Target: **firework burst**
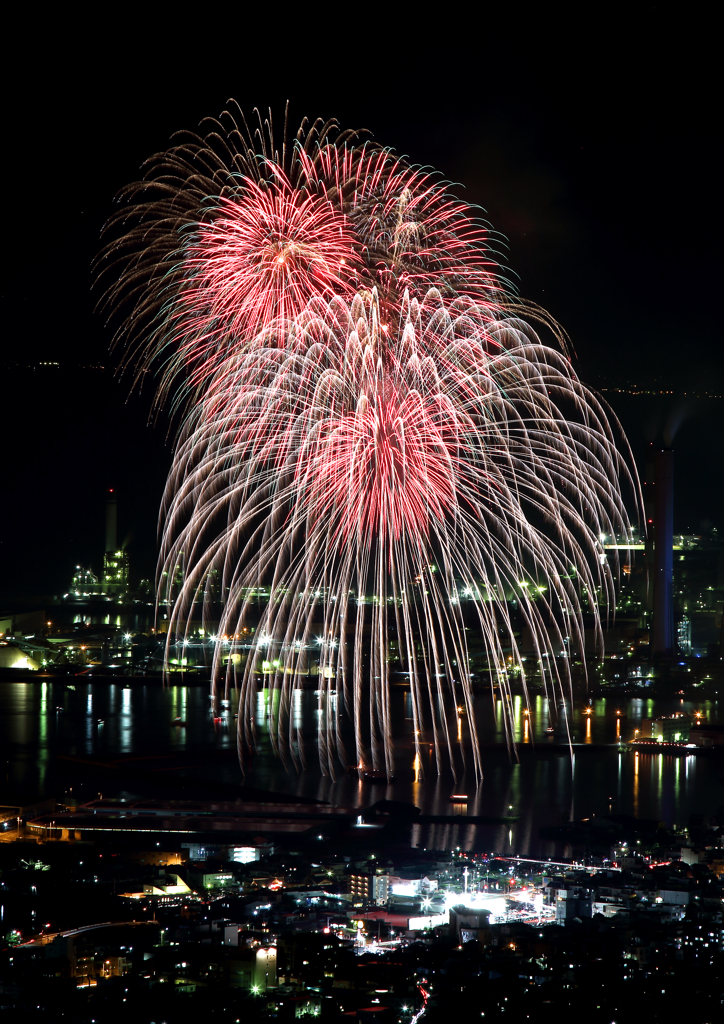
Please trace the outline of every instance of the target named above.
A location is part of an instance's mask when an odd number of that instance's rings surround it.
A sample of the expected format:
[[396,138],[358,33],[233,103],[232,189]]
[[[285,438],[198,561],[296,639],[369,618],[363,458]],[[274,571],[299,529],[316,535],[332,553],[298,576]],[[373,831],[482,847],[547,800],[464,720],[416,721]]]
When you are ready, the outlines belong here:
[[[470,758],[475,777],[481,777],[471,682],[470,629],[482,645],[482,673],[506,692],[512,668],[527,681],[513,617],[530,631],[544,683],[553,690],[570,682],[569,662],[554,657],[568,637],[569,649],[583,649],[585,603],[601,639],[600,606],[614,608],[617,565],[603,559],[598,535],[630,531],[620,485],[638,489],[629,461],[619,453],[610,415],[577,378],[558,335],[545,345],[531,322],[547,320],[537,310],[528,315],[494,271],[484,225],[435,176],[320,122],[277,154],[263,125],[255,137],[227,116],[214,130],[152,161],[147,181],[128,190],[130,227],[105,250],[121,273],[108,301],[131,303],[121,336],[143,370],[162,358],[161,396],[181,394],[187,405],[164,500],[160,577],[169,620],[169,636],[185,634],[201,608],[209,627],[221,600],[218,635],[252,638],[235,655],[218,645],[212,665],[215,692],[239,691],[239,753],[255,746],[254,716],[259,689],[269,691],[269,733],[278,752],[299,762],[305,758],[292,712],[294,694],[313,673],[319,683],[319,764],[332,775],[339,760],[393,773],[390,673],[401,672],[409,682],[416,744],[429,731],[439,771],[448,760],[455,772]],[[468,710],[469,743],[454,745],[454,718],[460,705]],[[353,750],[342,736],[343,707],[353,721]]]

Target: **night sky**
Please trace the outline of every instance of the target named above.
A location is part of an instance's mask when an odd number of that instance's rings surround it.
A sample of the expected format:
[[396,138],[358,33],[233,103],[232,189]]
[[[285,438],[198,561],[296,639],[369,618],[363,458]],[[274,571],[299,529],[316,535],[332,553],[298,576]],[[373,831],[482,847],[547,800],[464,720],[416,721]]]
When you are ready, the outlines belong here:
[[91,25],[64,15],[52,22],[11,21],[3,85],[5,269],[2,280],[3,367],[2,412],[3,466],[0,541],[0,611],[12,610],[14,601],[65,591],[76,562],[101,569],[104,491],[113,486],[119,498],[119,537],[128,544],[133,579],[154,574],[158,506],[171,456],[167,420],[147,426],[151,393],[129,396],[130,381],[116,378],[109,331],[94,310],[90,266],[115,194],[176,129],[192,128],[234,96],[245,110],[271,106],[280,126],[287,98],[293,123],[305,115],[333,117],[460,183],[467,200],[481,205],[501,238],[499,250],[522,295],[546,307],[570,334],[579,375],[594,388],[651,388],[675,392],[655,400],[603,392],[623,421],[642,470],[646,441],[672,437],[677,453],[676,530],[697,532],[715,525],[724,534],[723,400],[724,372],[720,326],[720,112],[714,25],[677,19],[653,5],[618,16],[612,8],[580,8],[575,21],[552,18],[529,22],[523,8],[492,20],[483,12],[468,19],[462,7],[448,25],[442,6],[424,18],[420,7],[392,20],[380,6],[345,17],[316,5],[292,17],[269,5],[269,23],[251,19],[244,7],[199,9],[197,21],[152,24],[139,10]]

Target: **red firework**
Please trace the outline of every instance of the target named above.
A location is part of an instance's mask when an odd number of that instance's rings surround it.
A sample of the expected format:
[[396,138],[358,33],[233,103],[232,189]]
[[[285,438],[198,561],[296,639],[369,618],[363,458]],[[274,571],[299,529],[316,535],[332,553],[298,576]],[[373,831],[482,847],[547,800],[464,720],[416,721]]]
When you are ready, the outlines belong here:
[[399,540],[401,536],[428,536],[430,517],[443,521],[455,504],[455,427],[434,396],[425,396],[414,388],[392,384],[362,396],[355,411],[339,416],[332,415],[324,422],[307,458],[301,458],[297,473],[300,490],[308,487],[311,519],[328,518],[331,524],[330,534],[346,543],[352,534],[359,545],[369,544],[376,535],[383,546]]
[[372,143],[355,144],[347,132],[331,143],[332,126],[316,122],[310,131],[302,126],[294,142],[279,153],[263,125],[252,135],[240,116],[226,112],[204,137],[194,136],[148,162],[145,180],[125,189],[121,208],[108,224],[111,239],[99,264],[100,277],[113,267],[120,271],[108,291],[107,304],[131,309],[117,335],[127,345],[126,361],[147,369],[160,356],[166,364],[158,399],[172,392],[179,375],[194,396],[223,363],[272,330],[284,331],[310,301],[338,296],[347,301],[358,290],[377,290],[381,314],[386,321],[399,314],[406,293],[420,301],[431,288],[447,298],[474,301],[476,317],[494,320],[514,303],[491,255],[487,228],[474,208],[450,194],[448,182]]
[[183,256],[184,282],[179,295],[179,310],[172,315],[173,331],[182,341],[183,358],[194,367],[191,382],[198,385],[229,355],[243,350],[256,339],[265,338],[276,330],[283,332],[288,324],[296,319],[313,298],[329,298],[334,294],[348,295],[352,289],[351,280],[359,263],[345,217],[324,196],[294,189],[278,169],[275,180],[262,185],[244,178],[233,198],[221,197],[212,215],[200,223]]
[[[522,315],[551,322],[507,292],[489,252],[487,228],[473,208],[452,196],[446,182],[373,144],[360,145],[318,121],[278,151],[265,124],[254,135],[226,114],[203,135],[184,140],[149,164],[145,181],[129,187],[104,256],[121,272],[107,294],[126,320],[119,333],[143,374],[160,355],[166,359],[160,398],[183,378],[178,394],[189,403],[166,489],[158,597],[167,604],[169,646],[197,622],[202,603],[205,629],[213,622],[213,685],[239,689],[239,750],[253,747],[259,687],[274,693],[267,727],[276,749],[304,763],[291,697],[315,672],[319,685],[319,757],[324,771],[334,772],[334,755],[347,762],[341,722],[343,703],[354,727],[354,762],[393,774],[392,672],[403,672],[409,682],[417,766],[421,765],[421,736],[429,729],[439,771],[445,746],[454,771],[466,763],[458,710],[465,705],[475,777],[481,777],[468,634],[476,629],[480,671],[504,693],[535,664],[550,696],[571,684],[569,651],[584,650],[589,615],[601,638],[601,603],[615,604],[617,560],[602,547],[601,535],[632,537],[620,482],[641,497],[628,454],[620,455],[605,406],[579,382],[564,349],[546,346]],[[537,655],[532,662],[521,654],[511,607],[530,633]]]
[[368,145],[355,148],[350,146],[324,146],[312,154],[302,151],[298,155],[304,179],[311,187],[324,189],[347,216],[365,265],[367,287],[378,286],[382,299],[397,308],[405,290],[422,298],[431,287],[453,295],[467,295],[486,306],[496,309],[502,296],[502,288],[497,276],[498,267],[489,252],[487,227],[471,206],[449,194],[449,184],[434,173],[412,166],[386,149]]

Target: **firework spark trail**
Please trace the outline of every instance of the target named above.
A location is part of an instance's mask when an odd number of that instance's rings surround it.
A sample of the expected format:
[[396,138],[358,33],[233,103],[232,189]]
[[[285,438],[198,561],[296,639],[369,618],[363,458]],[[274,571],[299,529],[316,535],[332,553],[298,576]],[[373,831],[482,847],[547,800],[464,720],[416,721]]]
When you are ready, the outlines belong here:
[[[144,370],[162,358],[161,398],[175,390],[186,411],[162,508],[161,600],[168,602],[169,638],[187,633],[201,603],[209,626],[215,595],[224,599],[218,635],[253,637],[247,658],[225,658],[219,644],[212,665],[215,688],[239,688],[239,755],[255,745],[254,711],[260,686],[270,691],[269,729],[276,752],[303,765],[304,753],[293,713],[294,695],[318,662],[320,692],[318,746],[321,770],[333,774],[339,760],[393,773],[390,662],[395,657],[409,680],[418,764],[424,730],[431,729],[437,769],[466,767],[481,777],[463,604],[480,630],[491,680],[508,694],[511,666],[527,679],[510,609],[513,601],[532,638],[548,692],[570,683],[569,663],[554,656],[563,648],[584,650],[584,603],[602,640],[599,604],[614,608],[617,569],[602,558],[600,533],[630,535],[621,484],[639,496],[629,456],[618,453],[617,426],[603,405],[576,377],[559,334],[546,345],[494,272],[483,225],[434,176],[345,134],[330,142],[330,128],[318,122],[278,154],[261,124],[256,156],[250,131],[228,126],[184,143],[152,162],[149,183],[130,188],[130,229],[106,250],[121,273],[108,301],[132,304],[121,334],[133,359],[145,344]],[[457,706],[466,708],[470,735],[468,748],[455,742]],[[338,710],[345,706],[354,724],[354,751],[345,749]]]
[[[241,359],[222,417],[216,401],[210,418],[202,407],[179,449],[167,495],[165,567],[170,574],[184,555],[189,569],[173,609],[173,621],[182,633],[211,571],[219,571],[226,598],[220,633],[238,636],[249,619],[249,593],[265,583],[272,594],[257,630],[266,639],[240,673],[244,741],[254,743],[251,711],[263,662],[278,662],[267,681],[288,708],[319,613],[320,594],[324,608],[320,664],[329,666],[333,681],[319,685],[351,703],[357,728],[356,763],[368,761],[392,771],[389,716],[388,623],[394,618],[399,657],[416,684],[415,723],[422,728],[421,694],[426,690],[435,709],[446,707],[439,666],[460,695],[475,728],[469,679],[467,641],[455,595],[462,589],[482,596],[475,607],[499,683],[508,686],[499,624],[512,636],[506,596],[514,591],[542,656],[562,647],[564,634],[584,643],[578,586],[594,594],[600,586],[613,601],[613,575],[600,561],[599,533],[627,529],[624,505],[608,481],[625,469],[595,403],[560,356],[518,330],[516,345],[495,356],[495,373],[482,345],[455,348],[458,326],[453,319],[441,320],[436,295],[429,316],[424,301],[415,312],[422,337],[431,322],[438,336],[439,362],[416,355],[416,326],[409,320],[391,337],[380,330],[376,296],[355,299],[348,309],[337,299],[298,319],[287,339],[287,351],[274,347]],[[370,669],[364,672],[358,643],[351,668],[329,652],[344,649],[351,602],[356,608],[355,637],[370,627]],[[550,395],[565,390],[575,404],[587,400],[588,424],[567,420]],[[438,754],[451,744],[449,719],[437,711],[432,720]],[[320,736],[320,753],[329,772],[333,749],[345,757],[339,734]],[[208,522],[225,524],[211,544],[204,535]],[[542,579],[551,590],[544,600],[529,593]],[[371,721],[363,727],[363,700],[369,703]],[[550,528],[532,525],[531,508]],[[566,630],[550,638],[551,620]],[[439,564],[442,573],[429,575],[427,566]],[[472,743],[475,771],[479,771],[476,743]],[[424,635],[430,643],[418,653],[417,646]],[[290,727],[281,715],[278,730]],[[573,565],[579,583],[568,578]]]

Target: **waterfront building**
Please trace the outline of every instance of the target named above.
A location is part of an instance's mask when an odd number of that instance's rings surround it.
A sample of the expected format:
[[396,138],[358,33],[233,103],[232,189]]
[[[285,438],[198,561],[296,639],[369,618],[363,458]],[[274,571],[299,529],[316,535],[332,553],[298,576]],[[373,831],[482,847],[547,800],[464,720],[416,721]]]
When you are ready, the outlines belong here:
[[652,724],[652,737],[659,742],[689,742],[691,721],[687,716],[679,713],[669,716],[663,716],[654,720]]

